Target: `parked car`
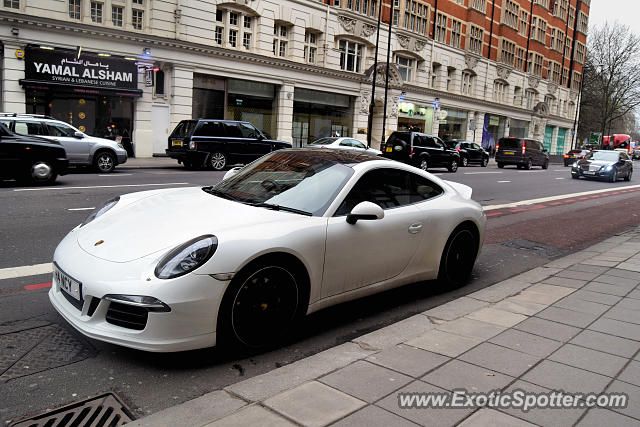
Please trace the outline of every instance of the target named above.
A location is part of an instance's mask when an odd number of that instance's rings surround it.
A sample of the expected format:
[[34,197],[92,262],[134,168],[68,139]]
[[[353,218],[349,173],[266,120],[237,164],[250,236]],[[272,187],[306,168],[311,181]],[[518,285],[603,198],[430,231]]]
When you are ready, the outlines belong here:
[[587,153],[591,150],[577,149],[573,149],[563,155],[564,166],[566,167],[571,165],[573,163],[578,159],[580,159],[584,158]]
[[101,173],[108,173],[113,171],[116,166],[127,162],[127,153],[122,144],[112,140],[90,136],[82,132],[67,123],[48,116],[31,114],[0,113],[0,122],[6,125],[11,131],[21,135],[36,136],[58,141],[62,144],[66,152],[70,166],[91,166]]
[[603,179],[615,182],[620,178],[623,177],[625,181],[630,181],[633,173],[633,162],[625,151],[599,150],[595,150],[588,153],[584,158],[577,161],[572,165],[571,176],[575,179],[582,177],[586,178]]
[[634,148],[632,152],[632,159],[640,159],[640,148]]
[[360,141],[353,138],[343,137],[324,137],[307,144],[311,147],[321,148],[340,149],[359,152],[367,152],[376,155],[380,155],[382,152],[378,150],[368,147]]
[[50,140],[44,138],[19,135],[12,132],[5,125],[0,123],[0,178],[24,180],[37,184],[49,184],[54,183],[58,175],[66,175],[68,166],[68,161],[64,148],[59,142]]
[[439,137],[417,132],[403,131],[395,131],[387,139],[382,156],[413,165],[423,170],[435,167],[445,167],[451,172],[456,172],[460,161],[460,155],[457,150],[447,147]]
[[[459,286],[467,282],[483,242],[486,219],[481,206],[471,199],[472,189],[465,185],[446,181],[411,166],[370,155],[337,150],[305,149],[277,150],[238,170],[228,171],[223,181],[214,186],[155,190],[124,195],[111,200],[69,233],[55,249],[53,284],[48,297],[58,312],[80,332],[95,339],[149,351],[178,351],[231,343],[257,348],[272,345],[304,315],[332,305],[416,281],[439,279],[442,288]],[[189,221],[175,221],[188,216]]]
[[461,165],[465,167],[471,164],[479,164],[483,167],[487,167],[489,160],[489,153],[485,150],[479,145],[473,142],[461,141],[456,141],[455,148],[460,154],[460,159]]
[[506,165],[516,165],[518,169],[524,168],[528,170],[533,166],[541,166],[543,170],[548,168],[549,160],[549,156],[546,149],[544,149],[542,143],[537,140],[529,138],[506,137],[499,139],[496,148],[496,154],[495,159],[499,168],[503,168]]
[[168,138],[168,147],[165,153],[170,157],[176,159],[188,168],[197,168],[206,167],[216,170],[222,170],[231,164],[247,164],[272,151],[284,148],[292,148],[291,143],[267,139],[266,135],[249,122],[225,120],[200,119],[198,120],[184,120],[179,123]]

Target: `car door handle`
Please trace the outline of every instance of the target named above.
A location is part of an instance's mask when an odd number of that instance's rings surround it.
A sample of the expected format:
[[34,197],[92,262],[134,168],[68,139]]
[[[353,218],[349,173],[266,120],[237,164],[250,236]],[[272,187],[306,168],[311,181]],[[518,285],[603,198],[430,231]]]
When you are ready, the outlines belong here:
[[423,225],[421,224],[423,223],[415,223],[411,225],[410,225],[408,229],[409,233],[414,234],[415,234],[421,231]]

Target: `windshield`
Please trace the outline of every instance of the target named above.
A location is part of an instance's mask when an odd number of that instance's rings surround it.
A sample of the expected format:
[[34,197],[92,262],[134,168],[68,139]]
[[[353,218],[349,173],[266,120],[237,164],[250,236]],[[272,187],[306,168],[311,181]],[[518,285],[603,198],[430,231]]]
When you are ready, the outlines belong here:
[[326,138],[322,138],[317,140],[310,143],[308,144],[311,145],[327,145],[331,144],[336,141],[337,138],[332,138],[328,137]]
[[610,151],[595,151],[588,153],[584,158],[588,160],[601,161],[617,162],[619,159],[619,153]]
[[317,152],[311,153],[300,153],[289,151],[277,151],[261,158],[247,166],[231,178],[216,185],[212,190],[213,194],[228,198],[242,203],[262,205],[267,204],[285,209],[302,211],[318,216],[322,215],[353,173],[353,169]]

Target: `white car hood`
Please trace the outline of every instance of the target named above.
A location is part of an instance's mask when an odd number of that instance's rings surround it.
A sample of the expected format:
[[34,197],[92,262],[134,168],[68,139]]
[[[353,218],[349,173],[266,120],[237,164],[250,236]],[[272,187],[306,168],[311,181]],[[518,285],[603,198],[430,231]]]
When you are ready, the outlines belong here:
[[90,223],[78,229],[77,241],[81,248],[92,255],[112,262],[125,262],[144,257],[158,251],[166,251],[193,238],[207,234],[212,234],[242,226],[265,224],[270,222],[291,220],[291,213],[276,211],[245,205],[208,194],[199,187],[184,188],[135,193],[123,196],[116,206]]

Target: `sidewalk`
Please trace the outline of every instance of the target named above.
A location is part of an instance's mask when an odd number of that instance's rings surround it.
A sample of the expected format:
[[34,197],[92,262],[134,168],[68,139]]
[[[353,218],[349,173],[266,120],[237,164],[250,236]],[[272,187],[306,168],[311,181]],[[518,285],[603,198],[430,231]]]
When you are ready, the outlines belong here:
[[[591,247],[317,354],[135,421],[131,426],[283,426],[296,425],[323,426],[333,424],[339,426],[504,426],[566,426],[639,425],[640,417],[640,231],[639,227],[610,238]],[[630,398],[625,409],[532,409],[527,412],[517,409],[468,408],[400,409],[398,394],[402,392],[443,392],[464,388],[472,393],[500,389],[504,393],[517,389],[537,393],[554,390],[575,393],[625,392]]]
[[181,168],[185,169],[183,165],[179,164],[177,160],[169,157],[141,157],[131,158],[130,156],[124,164],[117,166],[118,169],[135,168]]

